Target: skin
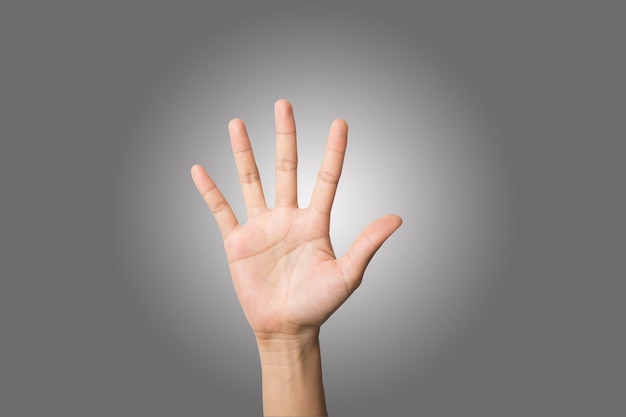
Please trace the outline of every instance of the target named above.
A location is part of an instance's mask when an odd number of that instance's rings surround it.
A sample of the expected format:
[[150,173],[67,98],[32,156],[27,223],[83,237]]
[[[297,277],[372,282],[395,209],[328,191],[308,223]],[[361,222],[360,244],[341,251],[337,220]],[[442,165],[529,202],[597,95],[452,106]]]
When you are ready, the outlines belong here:
[[359,286],[368,263],[386,239],[400,226],[402,221],[398,216],[390,215],[379,218],[366,227],[343,256],[336,258],[329,236],[330,214],[342,168],[347,142],[348,125],[339,118],[332,123],[323,159],[309,205],[306,209],[297,207],[297,156],[296,129],[292,106],[286,99],[275,102],[276,142],[276,198],[274,208],[267,207],[257,167],[243,120],[233,119],[228,126],[235,160],[249,219],[244,225],[239,223],[230,206],[203,167],[195,164],[191,170],[193,180],[214,216],[222,235],[235,289],[245,315],[256,337],[262,371],[264,416],[327,416],[322,380],[319,335],[320,327]]

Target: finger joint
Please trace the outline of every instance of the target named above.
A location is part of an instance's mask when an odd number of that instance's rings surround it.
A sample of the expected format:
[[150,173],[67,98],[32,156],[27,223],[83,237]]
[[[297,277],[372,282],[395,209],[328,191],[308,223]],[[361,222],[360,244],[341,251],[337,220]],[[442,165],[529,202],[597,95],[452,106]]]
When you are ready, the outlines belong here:
[[215,205],[211,207],[211,211],[212,211],[214,215],[216,215],[220,213],[228,207],[228,203],[224,200],[220,200],[222,201],[218,201]]
[[251,184],[259,181],[260,177],[258,171],[253,171],[251,172],[242,174],[240,178],[240,182],[243,184]]
[[276,168],[278,171],[287,172],[293,172],[297,170],[298,160],[286,158],[276,159]]
[[318,177],[322,182],[334,185],[338,184],[339,180],[339,175],[329,171],[324,170],[320,170],[318,174]]

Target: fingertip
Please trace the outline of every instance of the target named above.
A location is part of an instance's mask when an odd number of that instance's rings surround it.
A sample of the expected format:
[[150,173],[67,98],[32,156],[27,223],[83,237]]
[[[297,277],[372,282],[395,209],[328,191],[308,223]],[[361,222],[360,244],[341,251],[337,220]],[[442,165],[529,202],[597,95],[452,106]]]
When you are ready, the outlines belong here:
[[395,232],[402,224],[403,223],[403,219],[399,216],[394,214],[385,215],[382,219],[384,223],[385,227],[389,232],[389,234],[391,234]]
[[381,217],[374,221],[366,228],[365,233],[370,237],[371,241],[380,247],[402,224],[402,220],[398,215],[389,214]]
[[191,168],[190,172],[191,172],[192,177],[196,177],[196,176],[201,174],[204,170],[204,169],[201,165],[197,164],[194,164]]
[[210,181],[209,176],[205,169],[200,164],[194,164],[191,169],[191,176],[194,183],[199,190],[206,189],[207,185],[206,185],[208,181]]
[[344,154],[347,147],[348,137],[347,133],[348,128],[346,120],[341,119],[335,119],[331,125],[329,134],[327,142],[327,148],[332,150]]
[[399,215],[391,214],[390,217],[394,219],[394,221],[397,225],[396,228],[400,227],[403,223],[403,220]]
[[291,104],[288,100],[284,99],[280,99],[275,102],[274,109],[275,116],[277,125],[277,129],[280,122],[284,123],[290,119],[293,119],[293,109]]
[[294,116],[293,109],[291,104],[288,100],[284,99],[279,99],[275,104],[275,125],[277,134],[294,134],[296,129]]
[[274,105],[275,107],[275,109],[288,109],[292,106],[289,100],[282,98],[276,101]]
[[347,133],[348,128],[348,124],[346,120],[339,118],[333,121],[331,125],[331,129],[336,129],[342,131],[346,131]]
[[234,132],[241,130],[244,125],[244,123],[242,119],[238,118],[234,118],[228,123],[228,127],[229,131]]

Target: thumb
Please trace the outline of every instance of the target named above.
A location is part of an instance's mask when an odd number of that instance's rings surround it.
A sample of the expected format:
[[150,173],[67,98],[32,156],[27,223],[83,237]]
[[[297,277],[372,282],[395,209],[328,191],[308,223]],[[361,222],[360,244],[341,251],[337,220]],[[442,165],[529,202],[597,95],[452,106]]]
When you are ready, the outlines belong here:
[[345,254],[337,260],[338,265],[352,292],[360,285],[365,269],[376,252],[390,235],[402,224],[402,220],[399,216],[393,215],[388,215],[380,218],[369,224],[357,238]]

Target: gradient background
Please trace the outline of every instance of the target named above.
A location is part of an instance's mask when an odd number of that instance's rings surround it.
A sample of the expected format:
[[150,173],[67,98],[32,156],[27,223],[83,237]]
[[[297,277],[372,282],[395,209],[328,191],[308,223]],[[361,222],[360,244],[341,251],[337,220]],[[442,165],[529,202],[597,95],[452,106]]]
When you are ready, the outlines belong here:
[[322,344],[327,402],[332,415],[609,415],[626,411],[623,395],[626,384],[624,329],[624,133],[625,61],[620,10],[606,2],[525,2],[514,6],[493,2],[341,2],[169,2],[125,1],[94,5],[77,2],[3,4],[0,14],[2,128],[2,320],[0,414],[5,415],[261,415],[260,372],[254,339],[235,299],[216,225],[190,181],[189,169],[194,162],[206,165],[244,222],[241,197],[226,132],[227,120],[241,116],[248,125],[269,202],[273,200],[273,101],[283,97],[293,101],[299,133],[301,203],[307,203],[331,120],[340,116],[350,123],[348,153],[333,213],[331,235],[338,255],[371,219],[391,211],[400,214],[406,222],[374,258],[360,288],[322,328]]

